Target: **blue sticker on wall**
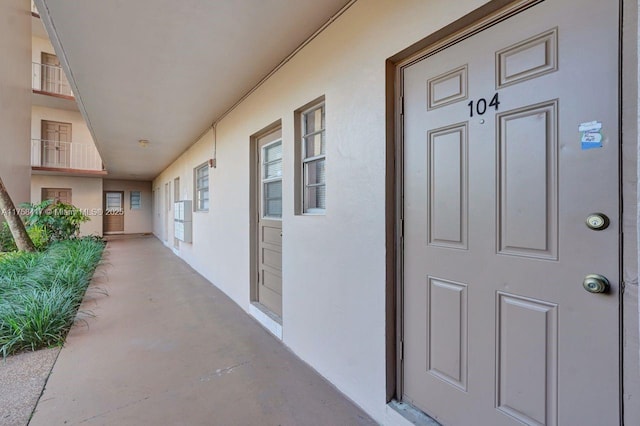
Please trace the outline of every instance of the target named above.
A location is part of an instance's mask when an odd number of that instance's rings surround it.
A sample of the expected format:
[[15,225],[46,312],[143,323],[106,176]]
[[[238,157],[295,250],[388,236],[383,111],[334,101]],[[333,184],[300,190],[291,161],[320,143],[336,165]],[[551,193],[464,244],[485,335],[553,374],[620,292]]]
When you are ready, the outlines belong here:
[[582,123],[579,126],[579,132],[581,132],[581,150],[587,150],[602,147],[602,139],[603,139],[601,131],[602,129],[602,123],[597,121],[590,122]]

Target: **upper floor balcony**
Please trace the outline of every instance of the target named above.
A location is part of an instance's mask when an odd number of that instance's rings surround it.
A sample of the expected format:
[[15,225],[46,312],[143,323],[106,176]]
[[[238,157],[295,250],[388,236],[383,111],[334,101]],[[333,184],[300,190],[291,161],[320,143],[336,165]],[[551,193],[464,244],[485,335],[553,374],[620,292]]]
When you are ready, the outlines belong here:
[[[40,93],[60,96],[73,99],[74,97],[71,87],[62,68],[59,64],[44,64],[34,62],[32,65],[32,87],[34,91]],[[53,55],[48,55],[53,58],[58,59]]]
[[38,171],[53,171],[71,173],[92,174],[104,175],[106,172],[99,153],[93,144],[84,144],[73,142],[67,142],[51,140],[31,139],[31,165],[33,170]]

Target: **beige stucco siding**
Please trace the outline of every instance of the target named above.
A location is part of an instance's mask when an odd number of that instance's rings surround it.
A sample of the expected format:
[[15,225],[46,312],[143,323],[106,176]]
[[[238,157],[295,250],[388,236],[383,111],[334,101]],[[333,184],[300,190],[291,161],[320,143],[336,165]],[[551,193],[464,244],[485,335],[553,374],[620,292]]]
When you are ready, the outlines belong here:
[[32,49],[31,58],[32,62],[37,63],[41,63],[42,53],[54,54],[55,56],[55,51],[49,39],[33,36],[32,39]]
[[72,204],[83,211],[89,216],[90,220],[82,225],[80,230],[82,235],[102,235],[102,178],[81,177],[71,176],[51,176],[34,174],[31,179],[31,202],[36,203],[41,201],[42,188],[69,188],[72,192]]
[[69,159],[70,163],[67,167],[76,169],[93,170],[98,170],[102,169],[102,161],[95,147],[92,136],[80,112],[78,111],[47,107],[45,106],[33,105],[31,109],[32,110],[31,131],[32,145],[31,160],[34,165],[40,165],[42,160],[42,142],[38,141],[43,139],[42,130],[42,122],[46,120],[56,122],[67,123],[71,124],[71,145],[69,149],[70,155]]
[[0,163],[0,175],[16,205],[29,200],[30,154],[31,77],[31,22],[29,0],[16,0],[8,2],[0,2],[0,64],[0,144],[1,148]]
[[93,140],[90,132],[82,116],[79,111],[74,111],[35,105],[30,108],[32,113],[31,134],[33,139],[41,139],[41,134],[42,130],[41,125],[42,120],[54,121],[68,123],[72,124],[72,143],[77,144],[89,145],[94,146]]

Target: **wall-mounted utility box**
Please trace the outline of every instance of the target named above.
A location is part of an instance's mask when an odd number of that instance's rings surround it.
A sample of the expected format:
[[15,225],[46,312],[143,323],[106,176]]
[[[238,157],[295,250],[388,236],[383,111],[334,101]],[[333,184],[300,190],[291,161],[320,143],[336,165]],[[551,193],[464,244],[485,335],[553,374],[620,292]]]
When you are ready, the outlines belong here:
[[183,200],[174,202],[174,236],[179,240],[188,243],[192,242],[192,200]]

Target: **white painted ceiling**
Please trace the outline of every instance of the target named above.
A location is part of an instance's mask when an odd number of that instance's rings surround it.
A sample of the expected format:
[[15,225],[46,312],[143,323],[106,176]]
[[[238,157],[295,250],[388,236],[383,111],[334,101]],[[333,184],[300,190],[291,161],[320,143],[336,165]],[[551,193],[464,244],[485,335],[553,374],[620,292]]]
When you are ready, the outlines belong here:
[[[111,178],[147,180],[155,177],[187,148],[219,117],[346,4],[345,0],[36,0],[36,4],[47,30],[69,76],[75,94]],[[151,142],[147,148],[140,148],[139,139],[147,139]]]

